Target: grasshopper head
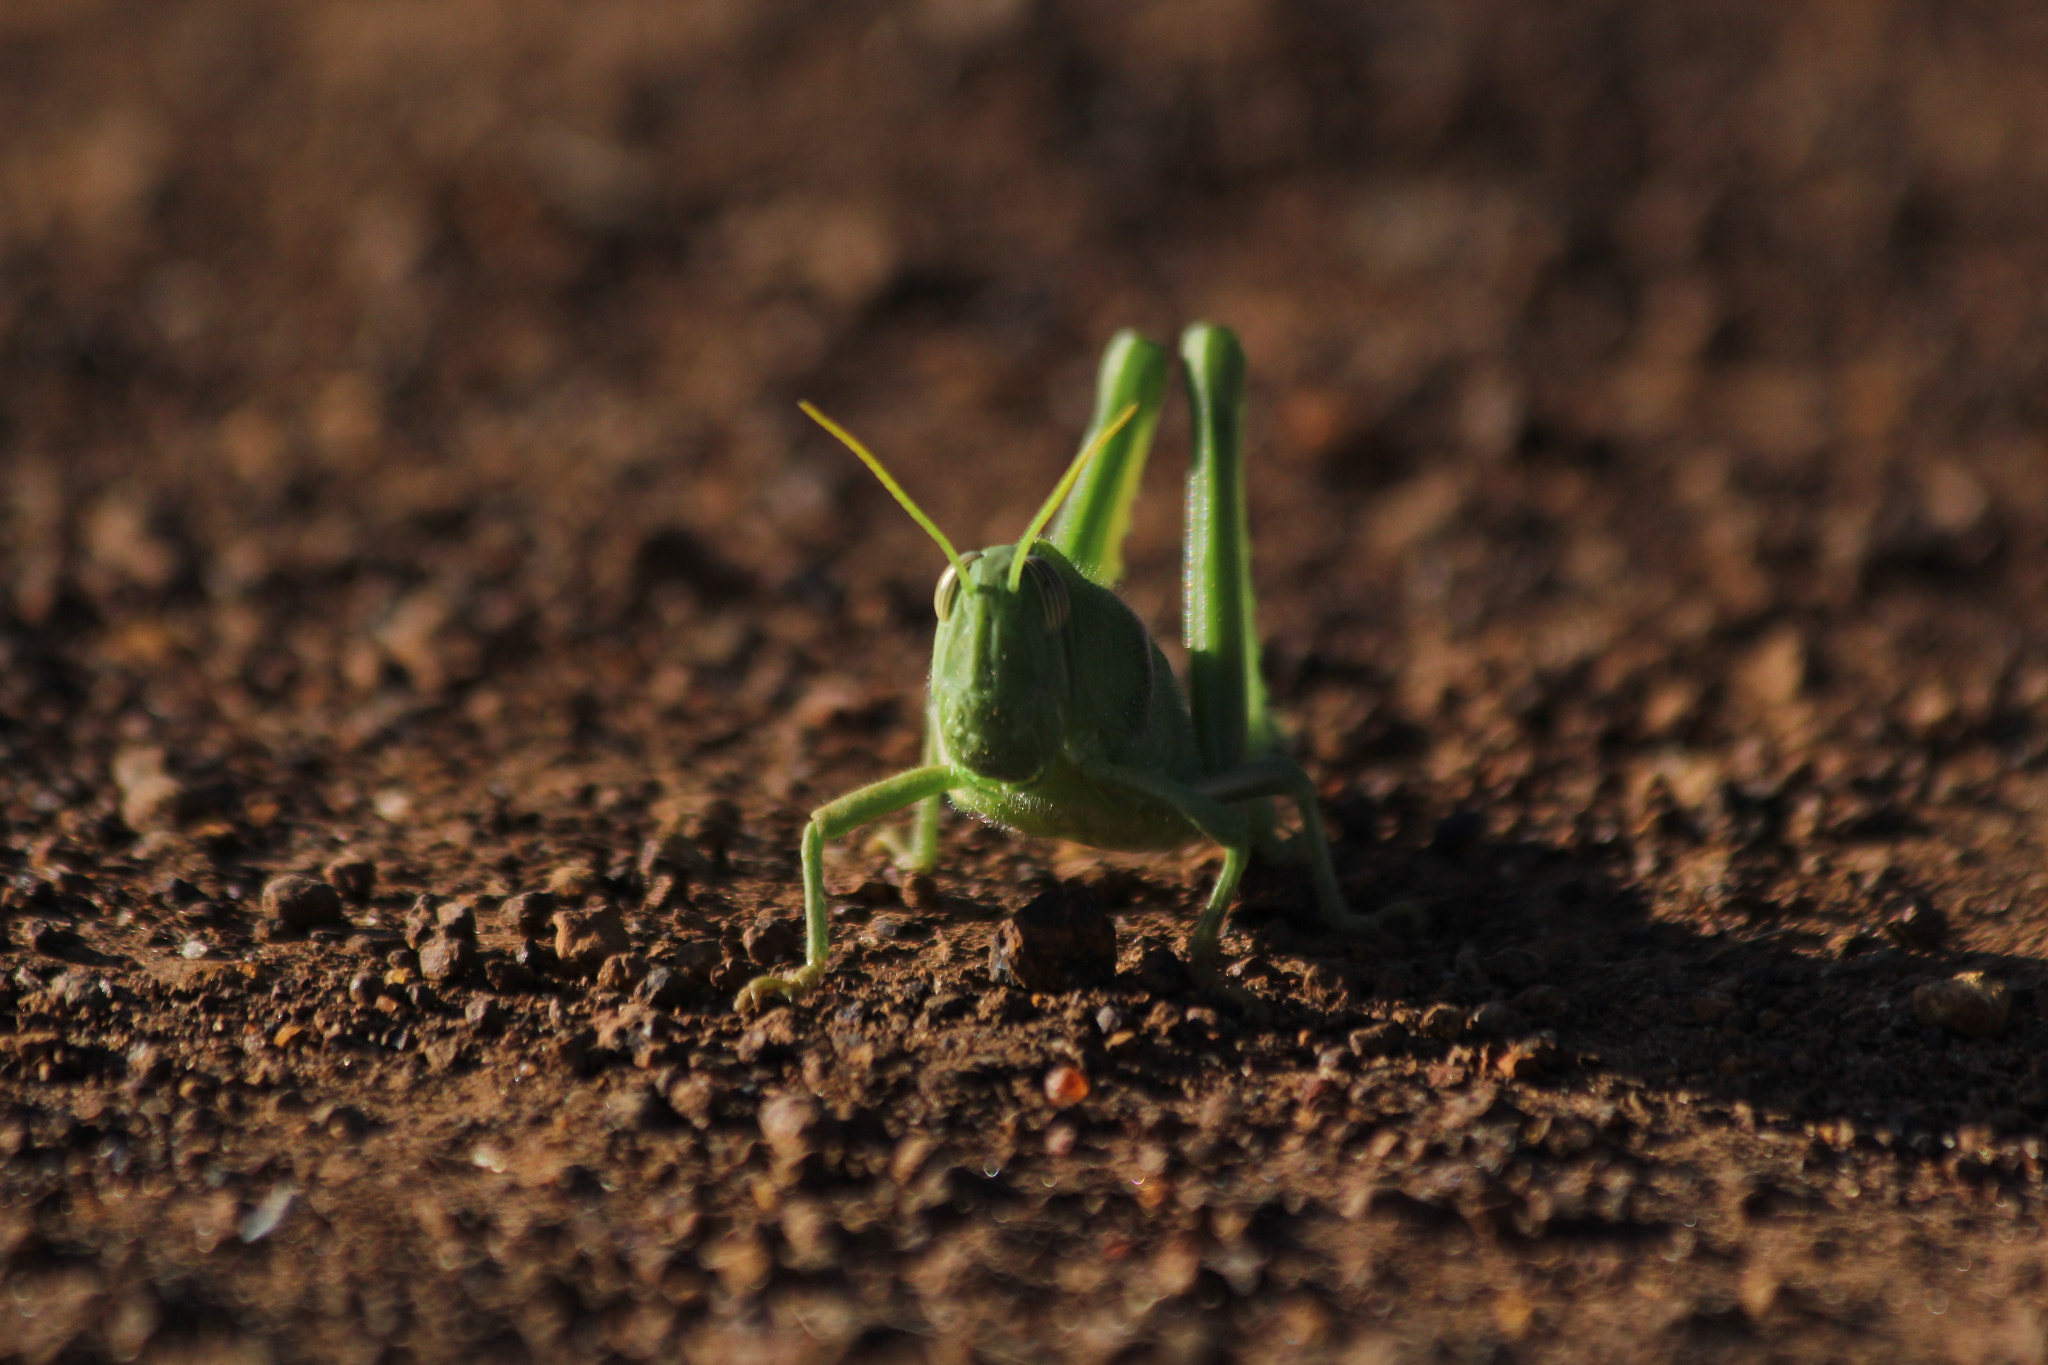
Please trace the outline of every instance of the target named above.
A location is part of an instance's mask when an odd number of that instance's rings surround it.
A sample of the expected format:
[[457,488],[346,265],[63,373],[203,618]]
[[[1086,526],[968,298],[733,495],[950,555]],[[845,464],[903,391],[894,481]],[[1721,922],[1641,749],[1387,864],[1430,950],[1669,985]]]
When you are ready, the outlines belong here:
[[1070,686],[1066,629],[1071,604],[1063,573],[1066,565],[1056,548],[1037,541],[1012,580],[1017,548],[1006,544],[962,556],[959,569],[947,568],[934,592],[938,623],[930,685],[939,731],[947,758],[983,777],[1022,784],[1033,780],[1057,752],[1063,739]]
[[1135,402],[1096,434],[1076,457],[1015,546],[1001,545],[963,556],[882,465],[857,439],[806,402],[800,408],[853,451],[946,555],[950,565],[938,582],[934,602],[939,620],[930,685],[941,741],[950,760],[987,779],[1023,784],[1035,779],[1061,747],[1071,686],[1065,629],[1072,607],[1067,581],[1081,577],[1059,550],[1038,538],[1088,463],[1139,410]]

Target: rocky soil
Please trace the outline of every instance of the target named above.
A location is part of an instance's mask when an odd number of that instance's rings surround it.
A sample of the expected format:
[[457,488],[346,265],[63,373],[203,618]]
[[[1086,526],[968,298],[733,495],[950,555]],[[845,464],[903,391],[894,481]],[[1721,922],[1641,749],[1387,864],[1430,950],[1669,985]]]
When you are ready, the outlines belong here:
[[[2048,29],[2025,3],[1201,0],[637,3],[633,0],[12,0],[0,14],[0,1361],[137,1361],[2011,1361],[2044,1359],[2048,938],[2048,244]],[[1194,989],[1182,954],[1214,854],[1114,859],[951,822],[938,875],[907,882],[856,840],[831,853],[836,971],[795,1007],[735,1015],[735,988],[800,951],[796,842],[808,809],[914,760],[936,552],[854,462],[795,412],[810,397],[866,438],[959,542],[1013,537],[1074,448],[1101,344],[1125,324],[1165,336],[1199,316],[1236,326],[1251,357],[1256,564],[1271,691],[1322,794],[1343,882],[1382,933],[1323,934],[1299,871],[1256,868],[1225,942],[1236,997]],[[1170,411],[1133,536],[1129,600],[1172,638],[1184,415]]]

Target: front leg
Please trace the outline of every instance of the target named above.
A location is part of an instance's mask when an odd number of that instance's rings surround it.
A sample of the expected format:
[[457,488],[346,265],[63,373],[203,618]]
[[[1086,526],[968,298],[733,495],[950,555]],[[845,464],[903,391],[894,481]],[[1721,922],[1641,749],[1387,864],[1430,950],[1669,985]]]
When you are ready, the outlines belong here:
[[806,963],[801,969],[786,975],[766,975],[753,979],[739,992],[734,1009],[747,1013],[761,1007],[771,995],[793,998],[811,989],[824,976],[830,957],[829,905],[822,872],[823,843],[914,803],[937,798],[960,782],[952,766],[940,764],[920,767],[863,787],[813,811],[800,846],[806,918]]
[[[942,794],[935,794],[918,800],[910,822],[908,836],[891,829],[880,830],[871,842],[890,854],[897,868],[910,873],[930,873],[937,863],[939,827],[943,801]],[[925,713],[925,724],[921,753],[921,767],[942,766],[945,761],[938,739],[938,723],[935,709],[928,698]]]

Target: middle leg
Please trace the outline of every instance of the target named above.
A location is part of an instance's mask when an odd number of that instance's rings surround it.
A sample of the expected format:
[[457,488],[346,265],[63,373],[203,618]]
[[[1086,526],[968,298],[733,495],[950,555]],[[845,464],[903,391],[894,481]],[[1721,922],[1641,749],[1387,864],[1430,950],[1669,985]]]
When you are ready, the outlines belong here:
[[1343,931],[1368,927],[1375,921],[1350,912],[1335,874],[1315,789],[1305,771],[1290,758],[1271,754],[1195,784],[1197,790],[1214,799],[1227,802],[1276,797],[1292,798],[1300,815],[1303,845],[1310,865],[1320,913],[1330,929]]

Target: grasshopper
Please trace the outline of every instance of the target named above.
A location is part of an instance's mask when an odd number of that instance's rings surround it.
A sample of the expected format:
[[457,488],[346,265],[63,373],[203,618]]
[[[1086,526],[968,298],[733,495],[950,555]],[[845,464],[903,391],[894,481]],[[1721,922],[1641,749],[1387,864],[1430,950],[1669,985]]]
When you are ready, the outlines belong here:
[[936,864],[941,797],[967,813],[1023,833],[1116,850],[1167,850],[1207,838],[1224,848],[1223,866],[1191,938],[1188,957],[1199,976],[1214,979],[1222,921],[1255,846],[1277,852],[1275,797],[1294,801],[1321,915],[1334,929],[1354,926],[1335,876],[1313,785],[1302,767],[1278,750],[1259,667],[1242,458],[1245,359],[1233,333],[1202,323],[1184,331],[1180,348],[1193,416],[1194,453],[1187,484],[1183,598],[1188,681],[1185,694],[1155,641],[1116,592],[1131,509],[1165,396],[1170,366],[1165,348],[1128,330],[1112,339],[1100,367],[1095,415],[1079,453],[1017,543],[961,554],[864,445],[806,402],[803,410],[856,454],[943,551],[947,562],[933,596],[937,620],[920,766],[860,788],[812,812],[800,846],[807,933],[806,963],[793,973],[758,977],[744,986],[735,1005],[749,1011],[774,996],[794,997],[818,984],[830,963],[829,907],[821,868],[824,843],[915,805],[908,839],[884,837],[905,870],[928,871]]

